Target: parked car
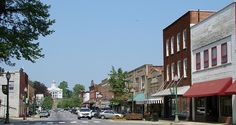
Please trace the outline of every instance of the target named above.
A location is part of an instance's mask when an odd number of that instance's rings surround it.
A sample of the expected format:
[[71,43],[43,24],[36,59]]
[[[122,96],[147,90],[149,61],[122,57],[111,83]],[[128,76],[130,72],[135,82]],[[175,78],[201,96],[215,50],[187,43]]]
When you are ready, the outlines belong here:
[[122,119],[123,115],[115,112],[111,110],[105,110],[101,112],[100,112],[98,116],[98,117],[102,119],[111,118],[115,116],[121,117]]
[[77,114],[77,109],[71,109],[71,113],[76,114]]
[[40,118],[45,117],[49,117],[50,115],[51,114],[47,111],[41,111],[39,114],[39,116]]
[[78,113],[78,119],[85,118],[92,119],[92,110],[91,110],[87,108],[83,108],[79,109],[77,113]]

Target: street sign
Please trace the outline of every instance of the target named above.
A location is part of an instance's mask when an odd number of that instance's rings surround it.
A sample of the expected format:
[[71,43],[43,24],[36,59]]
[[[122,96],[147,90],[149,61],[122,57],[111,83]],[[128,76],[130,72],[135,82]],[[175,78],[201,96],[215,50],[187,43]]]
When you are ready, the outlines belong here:
[[2,91],[6,96],[8,93],[7,85],[2,85]]

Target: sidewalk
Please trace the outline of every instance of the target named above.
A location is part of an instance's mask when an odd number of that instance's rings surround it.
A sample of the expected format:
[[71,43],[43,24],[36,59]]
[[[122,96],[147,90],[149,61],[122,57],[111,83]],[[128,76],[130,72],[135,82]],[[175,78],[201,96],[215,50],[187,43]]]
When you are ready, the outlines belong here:
[[176,123],[173,121],[166,120],[152,121],[132,120],[112,120],[112,122],[116,122],[125,123],[123,124],[128,123],[143,123],[148,124],[163,125],[228,125],[230,124],[222,123],[215,123],[199,122],[183,121],[181,121],[177,123]]

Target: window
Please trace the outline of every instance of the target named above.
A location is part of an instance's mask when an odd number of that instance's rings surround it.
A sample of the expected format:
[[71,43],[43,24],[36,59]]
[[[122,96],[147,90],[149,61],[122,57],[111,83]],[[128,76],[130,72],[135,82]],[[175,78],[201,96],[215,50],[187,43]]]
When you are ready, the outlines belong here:
[[186,47],[187,35],[187,33],[186,28],[183,32],[183,49],[187,48]]
[[166,81],[169,81],[169,72],[170,68],[169,70],[169,65],[167,65],[166,72]]
[[218,48],[214,47],[212,49],[212,66],[216,66],[217,64],[217,49]]
[[204,68],[208,68],[209,66],[209,55],[208,50],[204,50]]
[[142,76],[141,79],[142,80],[141,85],[141,89],[144,89],[145,81],[145,76]]
[[221,46],[221,64],[223,64],[227,63],[228,59],[227,61],[227,43],[223,43]]
[[220,101],[221,105],[220,103],[221,109],[220,107],[221,111],[222,116],[232,116],[232,103],[231,96],[222,96],[221,98],[220,96]]
[[169,56],[169,39],[167,39],[166,42],[166,56]]
[[177,52],[180,51],[180,33],[178,33],[177,36]]
[[187,76],[187,58],[185,58],[183,62],[183,74],[186,79]]
[[174,36],[172,36],[171,39],[171,54],[174,54]]
[[181,66],[181,61],[178,61],[177,66],[177,70],[178,80],[180,78],[180,74]]
[[174,80],[175,69],[175,65],[176,64],[172,63],[171,70],[171,79]]
[[201,68],[201,63],[200,52],[199,52],[197,53],[196,54],[196,70],[200,70]]

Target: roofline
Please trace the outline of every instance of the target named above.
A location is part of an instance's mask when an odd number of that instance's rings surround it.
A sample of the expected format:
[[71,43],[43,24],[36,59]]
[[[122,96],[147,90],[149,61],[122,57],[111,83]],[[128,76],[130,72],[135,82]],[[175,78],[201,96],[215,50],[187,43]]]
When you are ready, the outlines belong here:
[[162,30],[164,31],[170,28],[170,26],[171,28],[173,24],[174,25],[176,23],[182,18],[186,16],[192,12],[204,12],[215,13],[215,11],[206,10],[202,10],[198,9],[200,10],[190,10],[185,13],[180,17],[177,19],[172,23]]
[[151,64],[145,64],[143,65],[138,67],[130,71],[127,72],[130,73],[135,71],[140,68],[148,65],[149,66],[155,66]]
[[[203,23],[206,21],[207,21],[216,15],[220,13],[227,8],[229,8],[231,6],[236,5],[236,2],[233,2],[228,5],[224,7],[218,11],[217,11],[213,14],[204,20],[191,27],[191,29],[194,28]],[[236,7],[235,6],[235,8],[236,8]]]

